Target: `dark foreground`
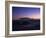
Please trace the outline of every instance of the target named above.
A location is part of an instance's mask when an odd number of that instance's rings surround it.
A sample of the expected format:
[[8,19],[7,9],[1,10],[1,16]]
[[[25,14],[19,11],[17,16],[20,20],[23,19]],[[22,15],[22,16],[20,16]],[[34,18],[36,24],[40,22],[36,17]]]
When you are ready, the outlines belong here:
[[22,18],[18,20],[12,20],[12,31],[18,31],[29,30],[40,30],[40,19],[32,19],[26,18]]

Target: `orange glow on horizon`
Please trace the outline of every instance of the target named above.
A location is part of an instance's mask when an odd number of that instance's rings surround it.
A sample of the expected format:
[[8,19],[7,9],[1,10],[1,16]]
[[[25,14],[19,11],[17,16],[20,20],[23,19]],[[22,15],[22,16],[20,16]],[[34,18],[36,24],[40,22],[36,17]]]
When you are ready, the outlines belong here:
[[38,14],[34,14],[30,16],[26,15],[28,16],[14,16],[13,19],[14,19],[25,18],[23,17],[27,18],[36,19],[40,19],[40,15]]

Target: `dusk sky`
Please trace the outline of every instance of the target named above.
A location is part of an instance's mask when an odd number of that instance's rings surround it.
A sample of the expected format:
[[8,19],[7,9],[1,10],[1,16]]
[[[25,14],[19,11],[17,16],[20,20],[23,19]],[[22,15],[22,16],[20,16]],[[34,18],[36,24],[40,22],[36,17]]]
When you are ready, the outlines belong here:
[[12,7],[12,16],[14,20],[17,19],[21,18],[26,17],[34,19],[40,19],[40,8],[36,8],[28,7]]

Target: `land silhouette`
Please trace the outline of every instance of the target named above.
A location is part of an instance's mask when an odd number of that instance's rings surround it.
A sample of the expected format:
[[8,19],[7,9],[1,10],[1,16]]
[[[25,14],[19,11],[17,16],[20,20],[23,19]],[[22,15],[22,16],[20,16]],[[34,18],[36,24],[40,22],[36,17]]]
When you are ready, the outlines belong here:
[[12,31],[19,31],[30,30],[40,30],[40,19],[33,19],[25,17],[26,18],[20,18],[16,20],[12,20]]

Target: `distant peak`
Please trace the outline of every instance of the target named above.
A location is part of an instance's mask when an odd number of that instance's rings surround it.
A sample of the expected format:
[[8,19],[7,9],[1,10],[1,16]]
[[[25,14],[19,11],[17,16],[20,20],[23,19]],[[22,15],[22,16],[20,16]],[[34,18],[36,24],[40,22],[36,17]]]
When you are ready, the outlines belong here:
[[25,17],[23,18],[19,18],[22,19],[31,19],[26,17]]

